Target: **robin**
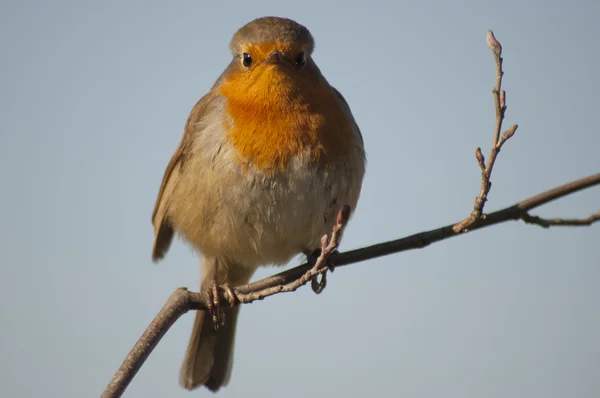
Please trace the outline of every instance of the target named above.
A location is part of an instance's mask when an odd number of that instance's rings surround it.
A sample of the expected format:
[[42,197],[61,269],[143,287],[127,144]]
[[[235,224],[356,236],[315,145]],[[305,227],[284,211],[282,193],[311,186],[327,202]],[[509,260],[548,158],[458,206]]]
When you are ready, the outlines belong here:
[[[344,98],[323,76],[312,57],[314,41],[309,29],[289,19],[265,16],[250,22],[236,32],[229,45],[234,58],[211,89],[193,108],[185,125],[183,137],[164,174],[152,218],[155,233],[153,261],[163,258],[176,232],[200,252],[203,271],[201,289],[218,308],[218,290],[247,283],[260,265],[283,265],[299,253],[310,254],[319,248],[321,237],[332,229],[339,211],[346,203],[354,210],[358,201],[365,169],[365,155],[361,133]],[[223,306],[224,323],[220,326],[214,311],[197,311],[194,327],[181,371],[180,382],[185,389],[192,389],[204,385],[214,392],[227,383],[231,372],[235,329],[239,306]]]

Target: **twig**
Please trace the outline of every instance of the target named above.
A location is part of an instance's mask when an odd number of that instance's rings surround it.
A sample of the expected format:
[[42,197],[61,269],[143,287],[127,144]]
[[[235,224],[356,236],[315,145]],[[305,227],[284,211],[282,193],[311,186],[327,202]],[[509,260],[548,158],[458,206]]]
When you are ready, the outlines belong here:
[[476,197],[473,209],[469,216],[453,226],[455,232],[466,232],[475,222],[483,217],[483,209],[487,200],[487,196],[491,188],[491,176],[497,156],[505,142],[512,137],[519,126],[514,125],[510,128],[500,135],[505,114],[507,108],[506,103],[506,94],[504,90],[501,90],[502,78],[504,73],[502,68],[503,58],[501,57],[502,51],[502,46],[496,39],[492,31],[488,31],[487,36],[487,43],[494,56],[496,67],[496,83],[492,92],[494,97],[496,117],[492,144],[487,164],[479,146],[476,150],[476,158],[481,171],[481,185],[479,195]]
[[589,226],[596,222],[600,220],[600,210],[598,212],[586,218],[582,219],[563,219],[561,218],[547,219],[536,216],[530,215],[527,213],[520,218],[526,223],[538,225],[544,228],[548,228],[551,226]]

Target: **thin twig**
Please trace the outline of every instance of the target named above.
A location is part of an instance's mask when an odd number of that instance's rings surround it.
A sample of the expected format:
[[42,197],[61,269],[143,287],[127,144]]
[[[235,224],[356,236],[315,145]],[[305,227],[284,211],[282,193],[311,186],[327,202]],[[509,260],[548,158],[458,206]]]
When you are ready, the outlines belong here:
[[476,197],[473,209],[469,216],[453,226],[455,232],[466,231],[478,220],[484,217],[483,211],[491,186],[491,176],[497,156],[505,142],[512,137],[519,126],[514,125],[510,128],[500,135],[505,114],[507,108],[506,103],[506,94],[504,90],[501,90],[503,74],[504,74],[502,67],[503,62],[502,53],[502,46],[496,39],[492,31],[488,31],[487,36],[487,43],[494,56],[496,67],[496,81],[494,89],[492,91],[494,98],[496,117],[493,136],[493,140],[488,159],[487,164],[479,147],[476,150],[476,158],[481,171],[481,185],[479,195]]
[[595,222],[600,221],[600,210],[598,212],[586,218],[582,219],[566,219],[558,218],[548,219],[535,216],[526,213],[520,218],[526,223],[538,225],[544,228],[548,228],[551,226],[590,226]]

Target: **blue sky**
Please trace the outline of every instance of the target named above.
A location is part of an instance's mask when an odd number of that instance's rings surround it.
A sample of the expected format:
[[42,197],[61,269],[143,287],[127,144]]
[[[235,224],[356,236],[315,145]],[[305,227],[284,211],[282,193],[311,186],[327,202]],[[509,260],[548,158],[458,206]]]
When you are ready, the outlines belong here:
[[[345,236],[342,249],[352,249],[452,223],[468,215],[479,189],[479,170],[472,154],[478,145],[488,154],[494,120],[492,92],[495,69],[484,35],[491,28],[503,46],[508,108],[506,126],[518,122],[520,130],[505,146],[497,162],[487,210],[494,210],[565,182],[599,172],[598,95],[600,89],[597,21],[600,16],[600,3],[591,1],[387,1],[350,2],[305,1],[288,4],[278,1],[227,2],[81,1],[5,1],[0,2],[0,178],[4,188],[0,197],[0,247],[3,257],[0,267],[0,397],[99,396],[133,344],[176,286],[198,287],[199,262],[190,248],[176,241],[163,263],[151,263],[152,228],[150,217],[164,169],[178,143],[190,108],[211,86],[229,61],[228,42],[236,29],[259,15],[288,16],[307,26],[316,38],[315,59],[327,79],[345,95],[363,132],[369,162],[361,200]],[[220,396],[361,397],[370,394],[418,397],[566,397],[596,397],[600,392],[600,301],[598,252],[600,227],[547,229],[511,222],[439,243],[427,248],[346,267],[329,277],[327,290],[317,297],[308,288],[243,307],[239,320],[233,377]],[[188,313],[169,331],[127,390],[126,397],[209,396],[207,391],[186,392],[178,386],[178,373],[194,317]],[[584,217],[599,210],[600,188],[594,188],[538,209],[541,216]],[[267,267],[256,275],[261,278],[277,271]]]

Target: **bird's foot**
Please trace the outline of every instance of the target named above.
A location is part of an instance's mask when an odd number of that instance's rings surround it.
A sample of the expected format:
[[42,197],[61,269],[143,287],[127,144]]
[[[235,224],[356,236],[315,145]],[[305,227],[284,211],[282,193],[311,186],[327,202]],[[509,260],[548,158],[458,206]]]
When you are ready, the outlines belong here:
[[228,304],[232,307],[237,304],[237,296],[228,283],[226,283],[221,286],[220,287],[216,281],[212,281],[205,293],[208,310],[212,317],[214,328],[217,329],[224,326],[226,321],[224,313],[221,306],[222,297],[224,296],[227,300]]

